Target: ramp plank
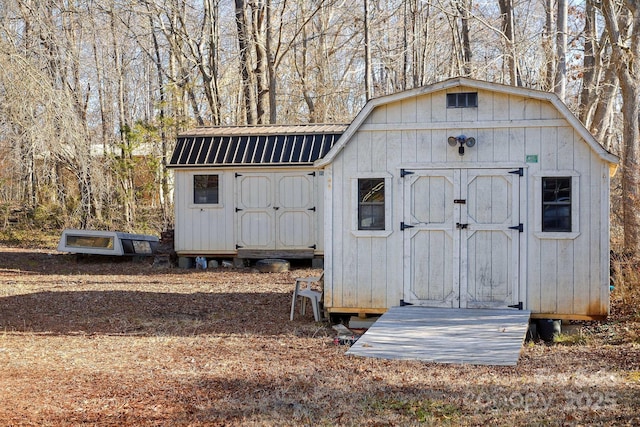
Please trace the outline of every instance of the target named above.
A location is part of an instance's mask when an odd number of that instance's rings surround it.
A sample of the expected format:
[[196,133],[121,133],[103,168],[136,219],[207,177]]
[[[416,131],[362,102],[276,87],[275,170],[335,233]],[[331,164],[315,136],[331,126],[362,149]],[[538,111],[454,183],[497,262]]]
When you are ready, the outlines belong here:
[[379,318],[373,325],[346,353],[351,355],[389,359],[408,359],[444,363],[491,365],[516,365],[529,323],[530,312],[517,310],[431,308],[425,307],[405,306],[392,308]]

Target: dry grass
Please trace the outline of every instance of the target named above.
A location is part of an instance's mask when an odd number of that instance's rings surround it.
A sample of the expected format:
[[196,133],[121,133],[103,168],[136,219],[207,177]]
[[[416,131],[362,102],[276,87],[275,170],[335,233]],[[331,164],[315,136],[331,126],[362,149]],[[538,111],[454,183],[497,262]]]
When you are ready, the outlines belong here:
[[[0,425],[139,425],[369,425],[373,426],[429,424],[446,425],[637,425],[640,421],[640,349],[637,307],[615,311],[610,322],[585,324],[582,332],[590,339],[565,345],[525,344],[518,367],[463,366],[357,358],[345,355],[346,347],[333,345],[333,331],[325,325],[313,323],[311,315],[289,322],[290,295],[294,277],[317,273],[310,270],[265,274],[236,270],[204,271],[154,268],[145,262],[78,262],[72,257],[35,250],[0,248]],[[628,302],[632,291],[630,287],[624,298]]]

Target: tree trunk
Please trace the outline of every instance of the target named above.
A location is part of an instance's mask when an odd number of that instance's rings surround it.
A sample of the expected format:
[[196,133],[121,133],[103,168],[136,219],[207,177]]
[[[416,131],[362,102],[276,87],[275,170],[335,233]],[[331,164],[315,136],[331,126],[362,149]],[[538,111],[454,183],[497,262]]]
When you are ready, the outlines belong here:
[[[125,83],[126,79],[122,57],[122,53],[118,42],[115,11],[111,10],[110,17],[113,55],[115,68],[117,75],[117,95],[118,117],[118,124],[120,132],[120,157],[117,161],[116,171],[121,188],[121,201],[126,229],[131,229],[134,221],[134,197],[133,178],[130,166],[130,161],[131,151],[128,146],[128,134],[130,130],[130,125],[126,114],[127,106]],[[85,192],[82,190],[82,200],[85,200]]]
[[267,24],[266,29],[266,48],[268,68],[269,118],[269,123],[275,124],[277,120],[276,89],[277,89],[276,64],[275,66],[276,59],[273,51],[272,36],[272,7],[271,0],[267,0],[266,19]]
[[555,78],[554,91],[563,102],[565,101],[566,93],[567,70],[566,63],[567,39],[567,20],[568,6],[566,0],[558,0],[557,31],[556,35],[557,37],[556,45],[557,53],[557,66]]
[[244,103],[244,117],[247,124],[257,124],[257,117],[254,109],[255,101],[254,93],[252,89],[252,79],[250,71],[252,69],[249,39],[249,32],[244,0],[235,0],[235,6],[236,24],[238,35],[238,42],[240,61],[240,69],[242,92]]
[[514,26],[514,17],[513,4],[512,0],[499,0],[499,4],[502,17],[502,30],[503,36],[506,42],[506,51],[505,55],[507,59],[507,67],[511,86],[521,86],[522,84],[518,70],[515,39]]
[[593,4],[593,0],[586,0],[585,6],[584,49],[582,88],[580,97],[579,114],[579,118],[588,128],[596,105],[596,90],[598,78],[598,66],[600,61],[596,59],[597,40],[596,15],[596,9]]
[[463,74],[470,77],[472,74],[471,59],[472,61],[472,54],[469,30],[470,9],[472,0],[463,0],[457,5],[461,18],[461,36],[462,50]]
[[620,87],[618,77],[614,68],[611,64],[606,70],[600,86],[598,95],[593,99],[592,103],[595,104],[595,110],[592,117],[589,121],[588,128],[598,141],[609,150],[613,150],[612,143],[612,138],[613,134],[612,129],[613,125],[612,121],[614,116],[614,107],[616,103]]
[[204,23],[205,30],[203,35],[206,41],[207,53],[200,52],[200,68],[203,79],[205,93],[209,106],[212,124],[217,125],[221,124],[220,97],[218,85],[218,64],[219,60],[218,55],[219,33],[219,16],[218,1],[210,0],[204,0],[204,12],[205,16]]
[[365,69],[365,96],[367,101],[373,97],[373,85],[372,64],[370,40],[370,31],[369,8],[369,0],[364,0],[364,45],[365,53],[364,51]]
[[544,4],[545,14],[545,22],[542,43],[546,63],[544,80],[539,83],[544,91],[550,91],[554,86],[554,82],[556,58],[556,52],[553,34],[554,30],[554,0],[545,0]]
[[255,0],[250,3],[252,14],[252,37],[255,48],[256,60],[256,66],[255,70],[257,90],[257,102],[256,106],[257,112],[257,124],[264,124],[269,122],[269,116],[268,112],[269,102],[269,95],[268,68],[269,58],[267,48],[267,29],[269,25],[266,19],[268,15],[267,11],[269,5],[267,0]]
[[602,10],[612,47],[612,63],[616,68],[620,83],[622,103],[624,145],[623,149],[622,188],[624,239],[624,245],[625,251],[636,256],[640,255],[640,122],[639,118],[640,108],[640,70],[635,62],[640,56],[640,9],[635,0],[625,0],[619,10],[619,2],[612,0],[602,0]]

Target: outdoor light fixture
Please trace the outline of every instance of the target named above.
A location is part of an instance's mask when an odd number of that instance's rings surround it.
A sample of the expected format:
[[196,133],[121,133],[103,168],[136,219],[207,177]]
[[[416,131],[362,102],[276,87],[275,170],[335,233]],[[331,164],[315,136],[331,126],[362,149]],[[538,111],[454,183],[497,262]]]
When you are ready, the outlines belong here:
[[470,147],[474,146],[476,142],[475,138],[471,137],[467,138],[464,134],[456,137],[452,136],[448,137],[448,144],[453,147],[459,144],[458,152],[460,156],[464,155],[464,146]]

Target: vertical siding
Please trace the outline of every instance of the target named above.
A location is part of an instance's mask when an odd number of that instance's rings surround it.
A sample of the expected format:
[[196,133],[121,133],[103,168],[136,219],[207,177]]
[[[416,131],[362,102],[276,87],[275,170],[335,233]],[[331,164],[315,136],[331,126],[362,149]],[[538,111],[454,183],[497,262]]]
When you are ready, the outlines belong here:
[[[327,230],[331,230],[331,241],[324,259],[330,262],[331,277],[328,303],[330,307],[379,308],[395,306],[403,296],[403,239],[398,227],[403,209],[402,184],[398,177],[399,169],[415,163],[427,168],[430,163],[495,167],[503,163],[522,165],[526,174],[521,180],[520,220],[525,228],[521,253],[523,264],[520,269],[521,297],[533,312],[591,315],[598,314],[609,305],[603,290],[608,246],[607,207],[607,165],[594,153],[567,122],[558,126],[538,126],[535,121],[558,119],[562,116],[550,102],[481,90],[478,95],[479,107],[474,109],[446,109],[446,92],[423,95],[377,107],[363,123],[377,127],[358,130],[330,166],[331,182],[327,183],[328,195]],[[541,216],[541,201],[535,198],[540,177],[550,171],[565,171],[579,176],[578,210],[579,234],[576,238],[547,238],[536,231],[535,219]],[[357,194],[353,194],[357,177],[391,175],[392,232],[386,237],[364,237],[354,232]],[[465,156],[459,156],[457,147],[448,147],[447,138],[461,134],[475,137],[477,142],[474,148],[465,147]],[[394,124],[417,123],[416,129],[395,130]],[[477,122],[483,126],[459,129],[459,122]],[[527,155],[537,155],[537,161],[524,162]],[[505,127],[505,121],[513,121],[513,127]],[[490,121],[500,122],[499,126],[491,127]]]
[[234,177],[228,172],[219,171],[220,179],[220,207],[200,206],[192,204],[193,192],[192,182],[194,174],[212,173],[211,170],[196,171],[192,170],[175,170],[175,251],[180,252],[222,252],[235,250],[235,237],[234,233],[235,227],[228,224],[234,224],[233,208],[234,200]]
[[324,204],[325,179],[326,181],[325,171],[318,171],[316,175],[314,192],[316,200],[316,210],[315,214],[317,219],[315,224],[316,232],[316,244],[317,246],[316,251],[320,253],[324,253],[324,226],[325,222],[324,217],[325,213]]
[[581,180],[579,199],[580,205],[593,208],[593,215],[588,209],[584,209],[580,212],[579,225],[581,233],[575,245],[574,254],[576,261],[574,265],[574,276],[575,284],[572,289],[573,311],[580,313],[588,313],[591,297],[589,289],[598,282],[598,276],[597,272],[600,267],[598,255],[601,248],[599,243],[601,223],[601,219],[598,214],[602,199],[593,193],[602,189],[598,178],[598,159],[590,151],[580,149],[580,139],[575,141],[576,145],[572,159],[579,165],[584,165],[584,171]]

